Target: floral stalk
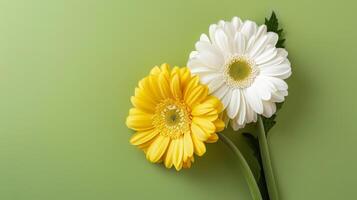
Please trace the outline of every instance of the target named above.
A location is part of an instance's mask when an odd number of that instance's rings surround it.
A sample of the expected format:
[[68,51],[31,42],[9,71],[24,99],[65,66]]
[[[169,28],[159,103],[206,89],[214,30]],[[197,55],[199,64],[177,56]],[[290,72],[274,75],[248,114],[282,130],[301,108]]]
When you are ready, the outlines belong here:
[[224,134],[218,133],[219,134],[219,138],[231,149],[238,159],[239,163],[247,183],[253,200],[262,200],[262,197],[260,191],[253,174],[247,162],[244,157],[240,151],[232,141],[226,136]]
[[270,157],[268,144],[264,126],[261,116],[258,116],[258,138],[263,167],[266,180],[267,184],[268,191],[270,199],[275,200],[279,200],[278,192],[275,180],[271,162]]

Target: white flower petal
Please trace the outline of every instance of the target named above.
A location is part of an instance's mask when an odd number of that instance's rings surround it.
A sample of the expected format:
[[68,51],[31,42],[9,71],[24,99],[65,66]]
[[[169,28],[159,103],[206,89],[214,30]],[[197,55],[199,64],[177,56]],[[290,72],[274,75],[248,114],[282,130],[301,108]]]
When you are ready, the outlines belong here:
[[223,85],[222,77],[220,76],[218,77],[217,77],[213,80],[208,83],[207,85],[211,94],[213,92],[215,91]]
[[278,78],[272,77],[265,77],[266,80],[273,84],[276,89],[281,91],[283,90],[287,90],[288,88],[288,87],[287,83],[283,80]]
[[240,127],[236,121],[237,120],[232,120],[230,123],[233,130],[236,131],[240,129]]
[[236,17],[233,17],[231,23],[232,23],[232,27],[233,26],[235,31],[239,31],[241,26],[242,26],[242,22],[240,18]]
[[200,52],[197,56],[206,66],[217,69],[221,69],[224,63],[224,59],[220,55],[212,53],[208,51],[203,51],[205,52]]
[[278,65],[285,61],[286,60],[287,60],[286,58],[282,57],[277,55],[277,56],[269,61],[263,64],[257,66],[261,69],[273,66]]
[[285,96],[287,96],[287,92],[279,91],[275,91],[277,92],[272,93],[272,96],[271,101],[273,102],[277,102],[279,103],[284,101],[285,100]]
[[222,99],[228,91],[229,90],[229,86],[228,88],[224,83],[223,85],[223,80],[221,85],[220,83],[220,87],[213,91],[214,90],[210,90],[210,94],[211,93],[219,99]]
[[286,90],[282,90],[280,91],[279,91],[284,97],[287,96],[288,96],[288,91]]
[[207,51],[211,53],[221,55],[220,51],[214,46],[209,42],[205,41],[198,41],[197,43],[196,41],[195,47],[198,52],[203,52]]
[[[237,17],[233,17],[231,21],[220,21],[216,24],[212,24],[209,28],[209,35],[202,34],[195,46],[197,50],[190,54],[188,66],[191,70],[192,74],[197,75],[201,78],[201,82],[208,85],[211,94],[219,98],[224,106],[226,118],[231,121],[231,126],[236,130],[245,126],[245,124],[252,122],[256,122],[258,114],[268,117],[272,116],[276,111],[276,102],[282,102],[288,94],[288,87],[284,79],[288,78],[291,74],[291,65],[287,57],[287,50],[275,47],[279,39],[277,34],[273,32],[267,32],[266,25],[257,26],[255,22],[247,20],[243,22]],[[225,64],[233,61],[229,59],[236,59],[239,58],[248,59],[260,70],[248,87],[239,88],[234,85],[227,85],[228,81],[225,72],[226,68]]]
[[190,70],[192,74],[197,75],[205,73],[215,73],[214,69],[206,67],[207,66],[201,65],[197,65],[194,67],[190,67],[189,65]]
[[247,39],[248,37],[247,41],[246,48],[245,48],[248,53],[259,36],[257,34],[256,36],[257,28],[257,24],[251,21],[247,20],[248,21],[245,21],[242,27],[241,33],[242,32],[245,36]]
[[260,37],[267,34],[267,26],[263,24],[264,25],[259,26],[256,34],[256,37]]
[[194,54],[196,53],[191,52],[190,56],[192,55],[192,58],[190,58],[187,64],[188,67],[191,68],[205,66],[206,68],[206,64],[204,64],[198,57],[197,59],[197,55],[193,55]]
[[265,117],[270,118],[276,111],[276,104],[272,102],[267,101],[263,101],[264,112],[261,114]]
[[210,41],[207,35],[205,34],[201,34],[200,39],[200,41],[207,42],[211,43],[210,42]]
[[260,66],[258,67],[263,68],[276,65],[280,64],[286,60],[287,60],[287,55],[288,55],[286,50],[282,48],[276,48],[276,56],[271,59],[268,60],[268,61],[258,65]]
[[232,44],[229,43],[228,38],[225,32],[221,29],[217,29],[215,33],[215,38],[216,44],[220,49],[223,53],[223,55],[229,56],[230,55],[232,51],[231,49]]
[[245,122],[243,123],[248,123],[255,122],[257,117],[257,115],[249,104],[246,101],[246,115]]
[[269,39],[268,45],[269,44],[273,46],[276,46],[277,43],[279,38],[278,39],[278,34],[277,34],[274,32],[268,32],[267,35]]
[[254,43],[250,49],[249,53],[247,54],[252,58],[256,57],[255,56],[260,54],[264,49],[264,47],[265,47],[268,40],[268,37],[265,35],[262,36],[258,38],[257,39]]
[[221,100],[224,108],[225,110],[231,100],[232,93],[231,89],[228,89],[228,90],[222,100]]
[[242,26],[241,32],[248,38],[250,38],[256,33],[257,29],[257,24],[255,22],[248,20],[244,22]]
[[283,48],[277,48],[277,54],[282,57],[287,58],[288,54],[288,52]]
[[271,60],[272,59],[277,55],[277,51],[275,47],[274,46],[270,46],[268,47],[267,45],[267,47],[261,54],[257,55],[255,59],[254,59],[256,64],[259,65],[260,65]]
[[253,118],[251,122],[257,122],[257,115],[258,117],[257,113],[253,112]]
[[233,42],[233,52],[239,55],[243,55],[245,52],[245,46],[246,44],[245,37],[242,33],[238,32],[235,35]]
[[217,27],[217,25],[215,24],[213,24],[209,26],[209,34],[210,42],[211,40],[212,44],[215,44],[215,38],[214,40],[215,35],[214,37]]
[[207,84],[214,80],[219,78],[222,79],[222,75],[219,73],[213,73],[207,72],[209,73],[202,73],[198,74],[200,78],[201,83],[206,84]]
[[242,125],[238,123],[238,119],[234,118],[236,119],[231,120],[231,125],[234,131],[236,131],[242,128],[244,128],[245,124],[242,124]]
[[256,90],[257,93],[260,99],[261,98],[262,100],[266,100],[266,101],[271,99],[271,93],[273,92],[272,87],[269,87],[269,85],[265,84],[265,82],[258,78],[254,81],[254,82],[252,86],[251,85],[252,89]]
[[291,70],[290,63],[287,59],[285,61],[278,65],[267,67],[261,69],[261,74],[265,76],[271,76],[279,78],[284,79],[288,78],[291,74]]
[[223,28],[224,32],[225,32],[229,42],[230,44],[231,42],[232,41],[235,34],[235,29],[233,25],[229,22],[226,22]]
[[[200,58],[197,58],[197,55],[189,59],[188,64],[187,62],[187,67],[191,69],[190,70],[192,74],[196,74],[204,72],[215,72],[217,71],[213,68],[209,67],[203,62],[202,62]],[[191,54],[194,54],[192,51]]]
[[223,28],[226,23],[224,20],[220,20],[218,23],[219,28]]
[[253,110],[259,114],[262,114],[263,110],[262,100],[261,100],[257,94],[257,92],[253,89],[255,88],[250,87],[246,89],[244,93],[248,104],[252,107]]
[[246,105],[247,107],[245,100],[245,98],[243,92],[240,92],[240,100],[241,98],[240,102],[238,114],[238,120],[237,122],[241,125],[243,125],[244,124],[246,120],[245,121],[246,115]]
[[235,89],[232,91],[232,95],[231,99],[232,99],[227,107],[227,114],[231,119],[236,117],[235,116],[238,114],[238,111],[240,103],[240,89]]
[[197,41],[199,42],[196,42],[195,46],[198,51],[196,57],[202,60],[200,61],[209,67],[216,69],[220,69],[223,62],[224,62],[223,55],[220,50],[218,50],[215,46],[208,42],[201,41]]
[[198,52],[196,51],[192,51],[189,56],[190,59],[195,58],[198,54]]
[[261,76],[261,75],[257,77],[256,80],[260,79],[258,80],[263,83],[263,84],[267,89],[268,90],[269,90],[271,94],[275,92],[279,91],[272,81],[269,80],[269,77]]

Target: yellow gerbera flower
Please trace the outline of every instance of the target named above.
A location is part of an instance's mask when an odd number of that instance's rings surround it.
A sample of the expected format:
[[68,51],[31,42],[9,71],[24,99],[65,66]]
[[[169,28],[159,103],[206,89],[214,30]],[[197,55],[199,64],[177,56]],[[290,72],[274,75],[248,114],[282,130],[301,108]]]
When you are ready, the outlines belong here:
[[144,151],[148,160],[154,163],[163,161],[167,168],[175,167],[177,171],[182,168],[189,168],[194,160],[194,153],[200,157],[205,153],[206,149],[204,142],[210,143],[218,141],[218,135],[215,133],[224,130],[224,123],[220,118],[220,114],[222,110],[222,104],[216,97],[208,95],[208,87],[199,83],[199,76],[192,76],[188,68],[183,68],[175,67],[171,70],[168,64],[163,64],[160,68],[156,66],[151,70],[150,75],[146,77],[139,82],[139,86],[135,89],[135,95],[130,99],[134,107],[130,109],[126,122],[127,126],[137,132],[131,138],[130,142]]

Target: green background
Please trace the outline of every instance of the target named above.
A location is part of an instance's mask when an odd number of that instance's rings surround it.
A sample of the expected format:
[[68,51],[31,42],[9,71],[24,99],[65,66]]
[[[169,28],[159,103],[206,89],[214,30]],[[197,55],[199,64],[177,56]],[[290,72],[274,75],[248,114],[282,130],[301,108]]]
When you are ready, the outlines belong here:
[[357,4],[350,1],[302,0],[298,1],[218,0],[193,1],[189,0],[171,1],[114,1],[81,0],[55,1],[1,0],[0,7],[0,200],[61,200],[168,199],[172,200],[185,199],[205,200],[226,199],[250,199],[248,188],[232,153],[223,143],[209,144],[207,155],[198,159],[192,169],[178,172],[147,162],[142,152],[130,145],[128,141],[132,133],[124,124],[130,105],[129,99],[139,79],[146,75],[152,66],[166,62],[175,65],[185,65],[189,54],[201,32],[207,32],[209,24],[237,15],[244,19],[251,19],[261,23],[274,9],[286,31],[287,45],[294,74],[289,80],[289,96],[278,118],[278,124],[271,130],[269,140],[274,168],[282,200],[321,199],[356,199],[357,166],[356,155],[357,130],[356,116],[357,30],[355,20]]

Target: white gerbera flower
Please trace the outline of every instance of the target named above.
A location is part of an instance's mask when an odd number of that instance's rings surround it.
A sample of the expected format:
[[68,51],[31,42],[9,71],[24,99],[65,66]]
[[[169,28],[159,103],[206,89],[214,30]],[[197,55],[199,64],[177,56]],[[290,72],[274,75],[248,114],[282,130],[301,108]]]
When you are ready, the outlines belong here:
[[288,52],[284,49],[275,47],[278,40],[278,35],[273,32],[267,32],[267,28],[264,24],[258,27],[256,23],[248,20],[243,22],[238,17],[234,17],[230,22],[222,21],[209,27],[209,38],[206,34],[202,34],[199,41],[195,45],[197,51],[192,51],[187,65],[193,74],[199,75],[202,83],[208,85],[210,92],[221,100],[234,130],[244,127],[246,123],[257,122],[257,113],[270,118],[276,111],[276,102],[283,102],[288,93],[288,86],[284,80],[291,75],[291,69],[289,60],[287,58]]

